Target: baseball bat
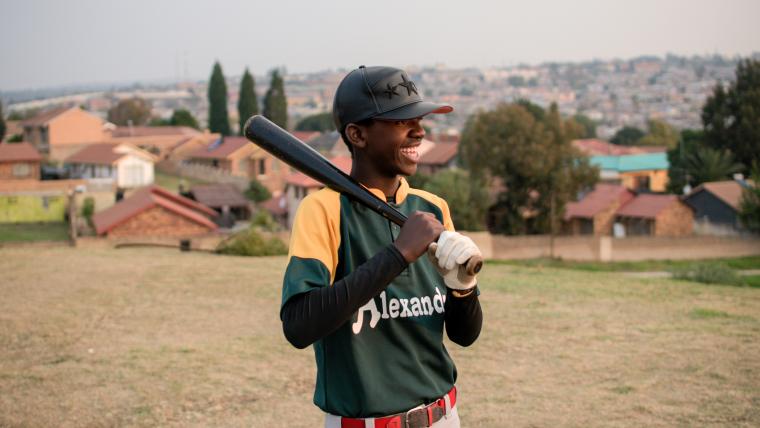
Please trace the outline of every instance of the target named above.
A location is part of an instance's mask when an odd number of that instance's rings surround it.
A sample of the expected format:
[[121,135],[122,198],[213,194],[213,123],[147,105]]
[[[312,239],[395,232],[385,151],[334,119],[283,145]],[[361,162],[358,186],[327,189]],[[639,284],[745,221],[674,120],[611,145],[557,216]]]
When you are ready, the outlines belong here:
[[[285,130],[261,115],[255,115],[248,119],[244,127],[246,138],[282,161],[310,177],[362,204],[398,225],[402,227],[407,220],[407,216],[388,204],[334,165],[318,152]],[[474,256],[465,265],[466,272],[472,276],[480,271],[483,262],[482,257]]]

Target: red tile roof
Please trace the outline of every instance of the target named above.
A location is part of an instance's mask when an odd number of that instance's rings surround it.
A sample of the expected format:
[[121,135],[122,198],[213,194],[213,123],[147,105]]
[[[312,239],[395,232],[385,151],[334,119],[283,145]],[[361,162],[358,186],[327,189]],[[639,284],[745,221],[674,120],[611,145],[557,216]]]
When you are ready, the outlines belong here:
[[193,158],[212,159],[225,159],[237,151],[251,144],[245,137],[222,137],[224,138],[212,143],[208,146],[200,149],[190,154],[189,157]]
[[60,107],[53,109],[44,111],[31,118],[22,121],[21,124],[22,127],[27,126],[35,126],[42,125],[48,122],[54,118],[67,111],[73,108],[79,108],[77,107]]
[[0,162],[31,161],[39,161],[43,158],[39,153],[30,143],[24,142],[17,143],[6,143],[0,144]]
[[[286,184],[307,188],[321,187],[324,185],[299,171],[286,176]],[[330,160],[334,165],[347,174],[351,172],[352,160],[350,157],[342,156],[331,158]]]
[[218,227],[205,215],[218,215],[213,210],[187,198],[177,195],[157,186],[151,186],[139,190],[106,210],[96,213],[92,219],[98,234],[102,235],[137,215],[155,206],[160,206],[174,213],[215,231]]
[[678,197],[674,195],[642,194],[634,198],[629,202],[620,208],[615,215],[627,217],[654,218],[663,210],[672,204],[679,201]]
[[564,217],[566,221],[572,218],[591,218],[598,213],[610,207],[613,203],[618,202],[624,204],[634,197],[634,193],[620,185],[600,183],[595,186],[594,190],[586,195],[581,201],[568,203],[566,209]]
[[458,147],[459,143],[436,143],[420,157],[419,164],[434,165],[444,165],[448,163],[457,156]]
[[195,200],[209,207],[216,208],[221,208],[225,205],[231,207],[248,206],[249,202],[236,186],[230,184],[221,183],[217,184],[199,185],[192,186],[190,190]]
[[202,132],[190,127],[184,126],[158,126],[154,127],[142,126],[130,127],[118,126],[112,132],[112,137],[116,138],[127,137],[163,136],[170,136],[174,135],[183,136],[193,136],[202,134]]
[[101,165],[111,165],[118,160],[127,155],[127,153],[118,153],[113,150],[118,146],[118,144],[112,143],[100,143],[86,146],[65,159],[66,163],[96,164]]
[[581,139],[572,141],[573,146],[590,156],[616,156],[647,153],[658,153],[667,151],[667,147],[651,146],[625,146],[617,145],[598,139]]

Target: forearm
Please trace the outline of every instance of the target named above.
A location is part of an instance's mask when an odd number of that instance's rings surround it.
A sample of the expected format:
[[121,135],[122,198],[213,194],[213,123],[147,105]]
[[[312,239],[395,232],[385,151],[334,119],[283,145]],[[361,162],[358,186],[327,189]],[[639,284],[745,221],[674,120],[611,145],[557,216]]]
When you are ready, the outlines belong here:
[[394,245],[389,245],[348,275],[330,286],[321,287],[294,297],[285,303],[280,314],[285,335],[288,341],[296,347],[301,349],[330,334],[343,324],[362,306],[377,295],[407,267],[407,263]]
[[451,289],[447,289],[447,296],[445,304],[445,325],[447,334],[450,340],[462,346],[468,346],[475,342],[479,335],[481,330],[483,317],[478,295],[478,290],[476,289],[466,296],[462,297],[455,297]]

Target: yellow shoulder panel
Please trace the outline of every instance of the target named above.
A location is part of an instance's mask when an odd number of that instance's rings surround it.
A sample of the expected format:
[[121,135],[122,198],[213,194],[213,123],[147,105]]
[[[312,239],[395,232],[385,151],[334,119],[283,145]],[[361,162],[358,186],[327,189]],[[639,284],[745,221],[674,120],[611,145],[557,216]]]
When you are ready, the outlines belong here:
[[338,262],[338,249],[340,245],[340,194],[330,189],[326,188],[309,195],[303,199],[297,210],[291,234],[289,250],[289,257],[310,258],[318,260],[323,263],[330,273],[330,283],[334,281],[335,273]]
[[443,223],[445,230],[449,231],[453,231],[455,230],[453,222],[451,218],[450,211],[447,202],[443,198],[421,189],[409,188],[408,193],[418,196],[432,203],[441,209],[443,217]]

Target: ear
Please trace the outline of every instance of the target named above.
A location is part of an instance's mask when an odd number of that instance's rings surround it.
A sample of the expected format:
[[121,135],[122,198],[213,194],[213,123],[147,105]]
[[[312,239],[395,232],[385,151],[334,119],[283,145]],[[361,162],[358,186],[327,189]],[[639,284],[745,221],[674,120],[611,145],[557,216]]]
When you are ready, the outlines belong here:
[[347,125],[345,132],[346,136],[351,144],[354,148],[362,149],[366,147],[366,129],[363,127],[353,123]]

